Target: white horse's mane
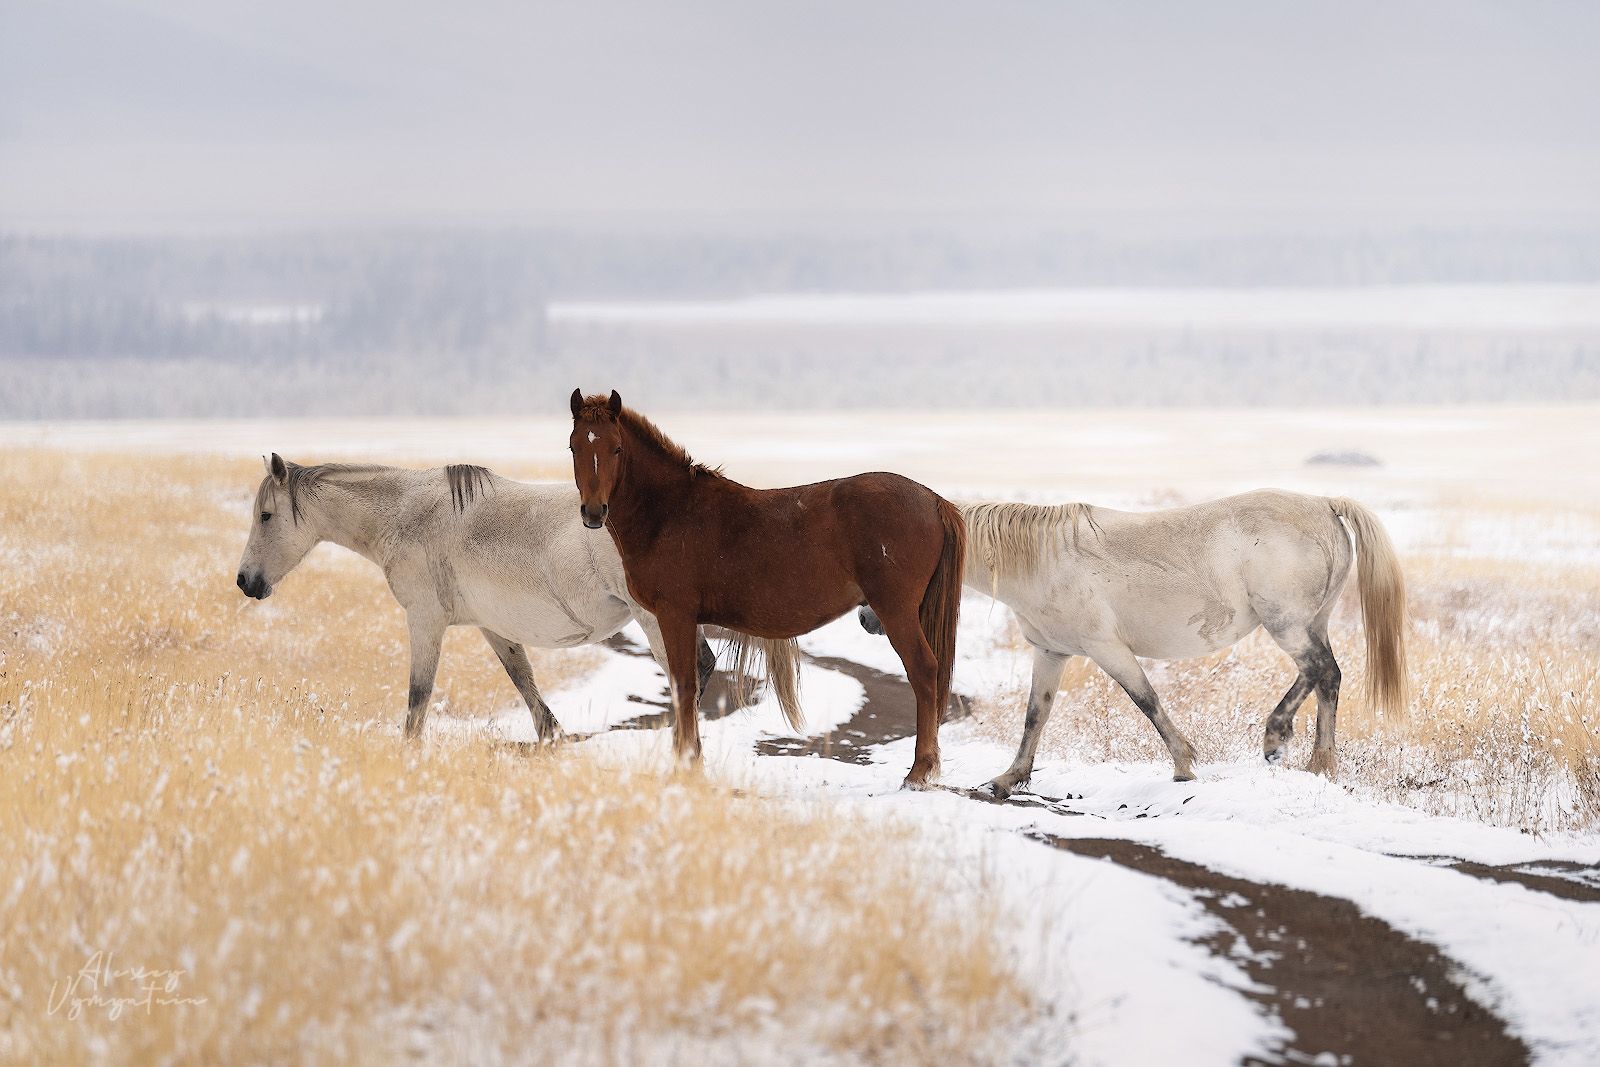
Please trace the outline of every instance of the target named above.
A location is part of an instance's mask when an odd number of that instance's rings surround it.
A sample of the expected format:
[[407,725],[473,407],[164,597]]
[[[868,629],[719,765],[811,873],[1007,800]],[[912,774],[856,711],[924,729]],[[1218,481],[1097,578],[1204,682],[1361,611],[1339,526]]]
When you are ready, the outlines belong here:
[[1004,574],[1028,575],[1047,557],[1054,552],[1061,536],[1070,532],[1076,548],[1080,525],[1085,524],[1098,533],[1091,505],[1079,502],[1045,506],[1010,502],[963,502],[958,504],[967,526],[969,560],[981,564],[993,576]]

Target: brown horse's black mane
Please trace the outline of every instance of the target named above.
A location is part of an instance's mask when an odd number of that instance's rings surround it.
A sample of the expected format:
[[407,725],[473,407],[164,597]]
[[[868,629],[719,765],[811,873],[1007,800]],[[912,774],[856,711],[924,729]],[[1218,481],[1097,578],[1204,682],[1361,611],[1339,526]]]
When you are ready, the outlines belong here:
[[[340,475],[370,474],[392,469],[372,464],[329,463],[306,466],[286,461],[286,478],[284,486],[288,494],[292,519],[297,525],[301,518],[303,497],[316,495],[329,478]],[[454,512],[459,514],[489,487],[492,473],[488,468],[469,464],[454,464],[444,467]],[[258,509],[261,501],[258,495]]]
[[623,407],[620,415],[614,418],[610,413],[609,396],[596,394],[584,397],[578,416],[579,420],[617,421],[670,461],[686,467],[692,475],[725,478],[720,467],[712,468],[694,461],[684,448],[668,437],[648,418],[630,408]]

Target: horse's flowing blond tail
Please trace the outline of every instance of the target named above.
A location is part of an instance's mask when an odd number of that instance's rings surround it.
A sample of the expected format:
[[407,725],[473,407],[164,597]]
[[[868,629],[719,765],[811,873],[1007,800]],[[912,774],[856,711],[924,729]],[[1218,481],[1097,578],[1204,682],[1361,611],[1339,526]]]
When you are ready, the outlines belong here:
[[962,513],[955,504],[941,498],[938,502],[938,512],[943,530],[943,544],[940,559],[925,591],[919,610],[920,627],[934,654],[936,662],[935,698],[941,721],[946,712],[949,698],[967,552],[967,529]]
[[742,704],[749,699],[746,680],[755,674],[756,661],[759,657],[768,687],[776,697],[786,722],[796,732],[804,731],[804,713],[799,703],[799,650],[797,641],[790,639],[767,639],[736,633],[732,636],[734,652],[732,671],[733,684]]
[[1396,717],[1406,717],[1409,707],[1409,688],[1405,644],[1406,597],[1403,577],[1392,541],[1376,516],[1361,504],[1345,498],[1332,498],[1329,502],[1334,514],[1342,519],[1354,537],[1357,556],[1358,586],[1364,625],[1367,656],[1366,690],[1369,703]]

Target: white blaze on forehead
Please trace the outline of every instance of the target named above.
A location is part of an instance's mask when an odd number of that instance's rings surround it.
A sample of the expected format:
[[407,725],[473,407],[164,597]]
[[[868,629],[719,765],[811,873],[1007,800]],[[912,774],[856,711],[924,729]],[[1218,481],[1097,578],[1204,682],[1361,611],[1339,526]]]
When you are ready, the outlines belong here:
[[592,431],[588,431],[587,438],[588,442],[593,443],[596,439],[597,435]]
[[598,455],[593,456],[594,468],[595,473],[598,473]]

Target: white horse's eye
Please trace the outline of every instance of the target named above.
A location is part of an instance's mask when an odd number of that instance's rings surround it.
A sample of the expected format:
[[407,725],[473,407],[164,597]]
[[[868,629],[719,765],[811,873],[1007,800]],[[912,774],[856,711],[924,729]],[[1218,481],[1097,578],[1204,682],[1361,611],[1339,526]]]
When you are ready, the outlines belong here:
[[272,517],[272,513],[268,512],[262,512],[260,516],[260,520],[262,524],[266,524]]

